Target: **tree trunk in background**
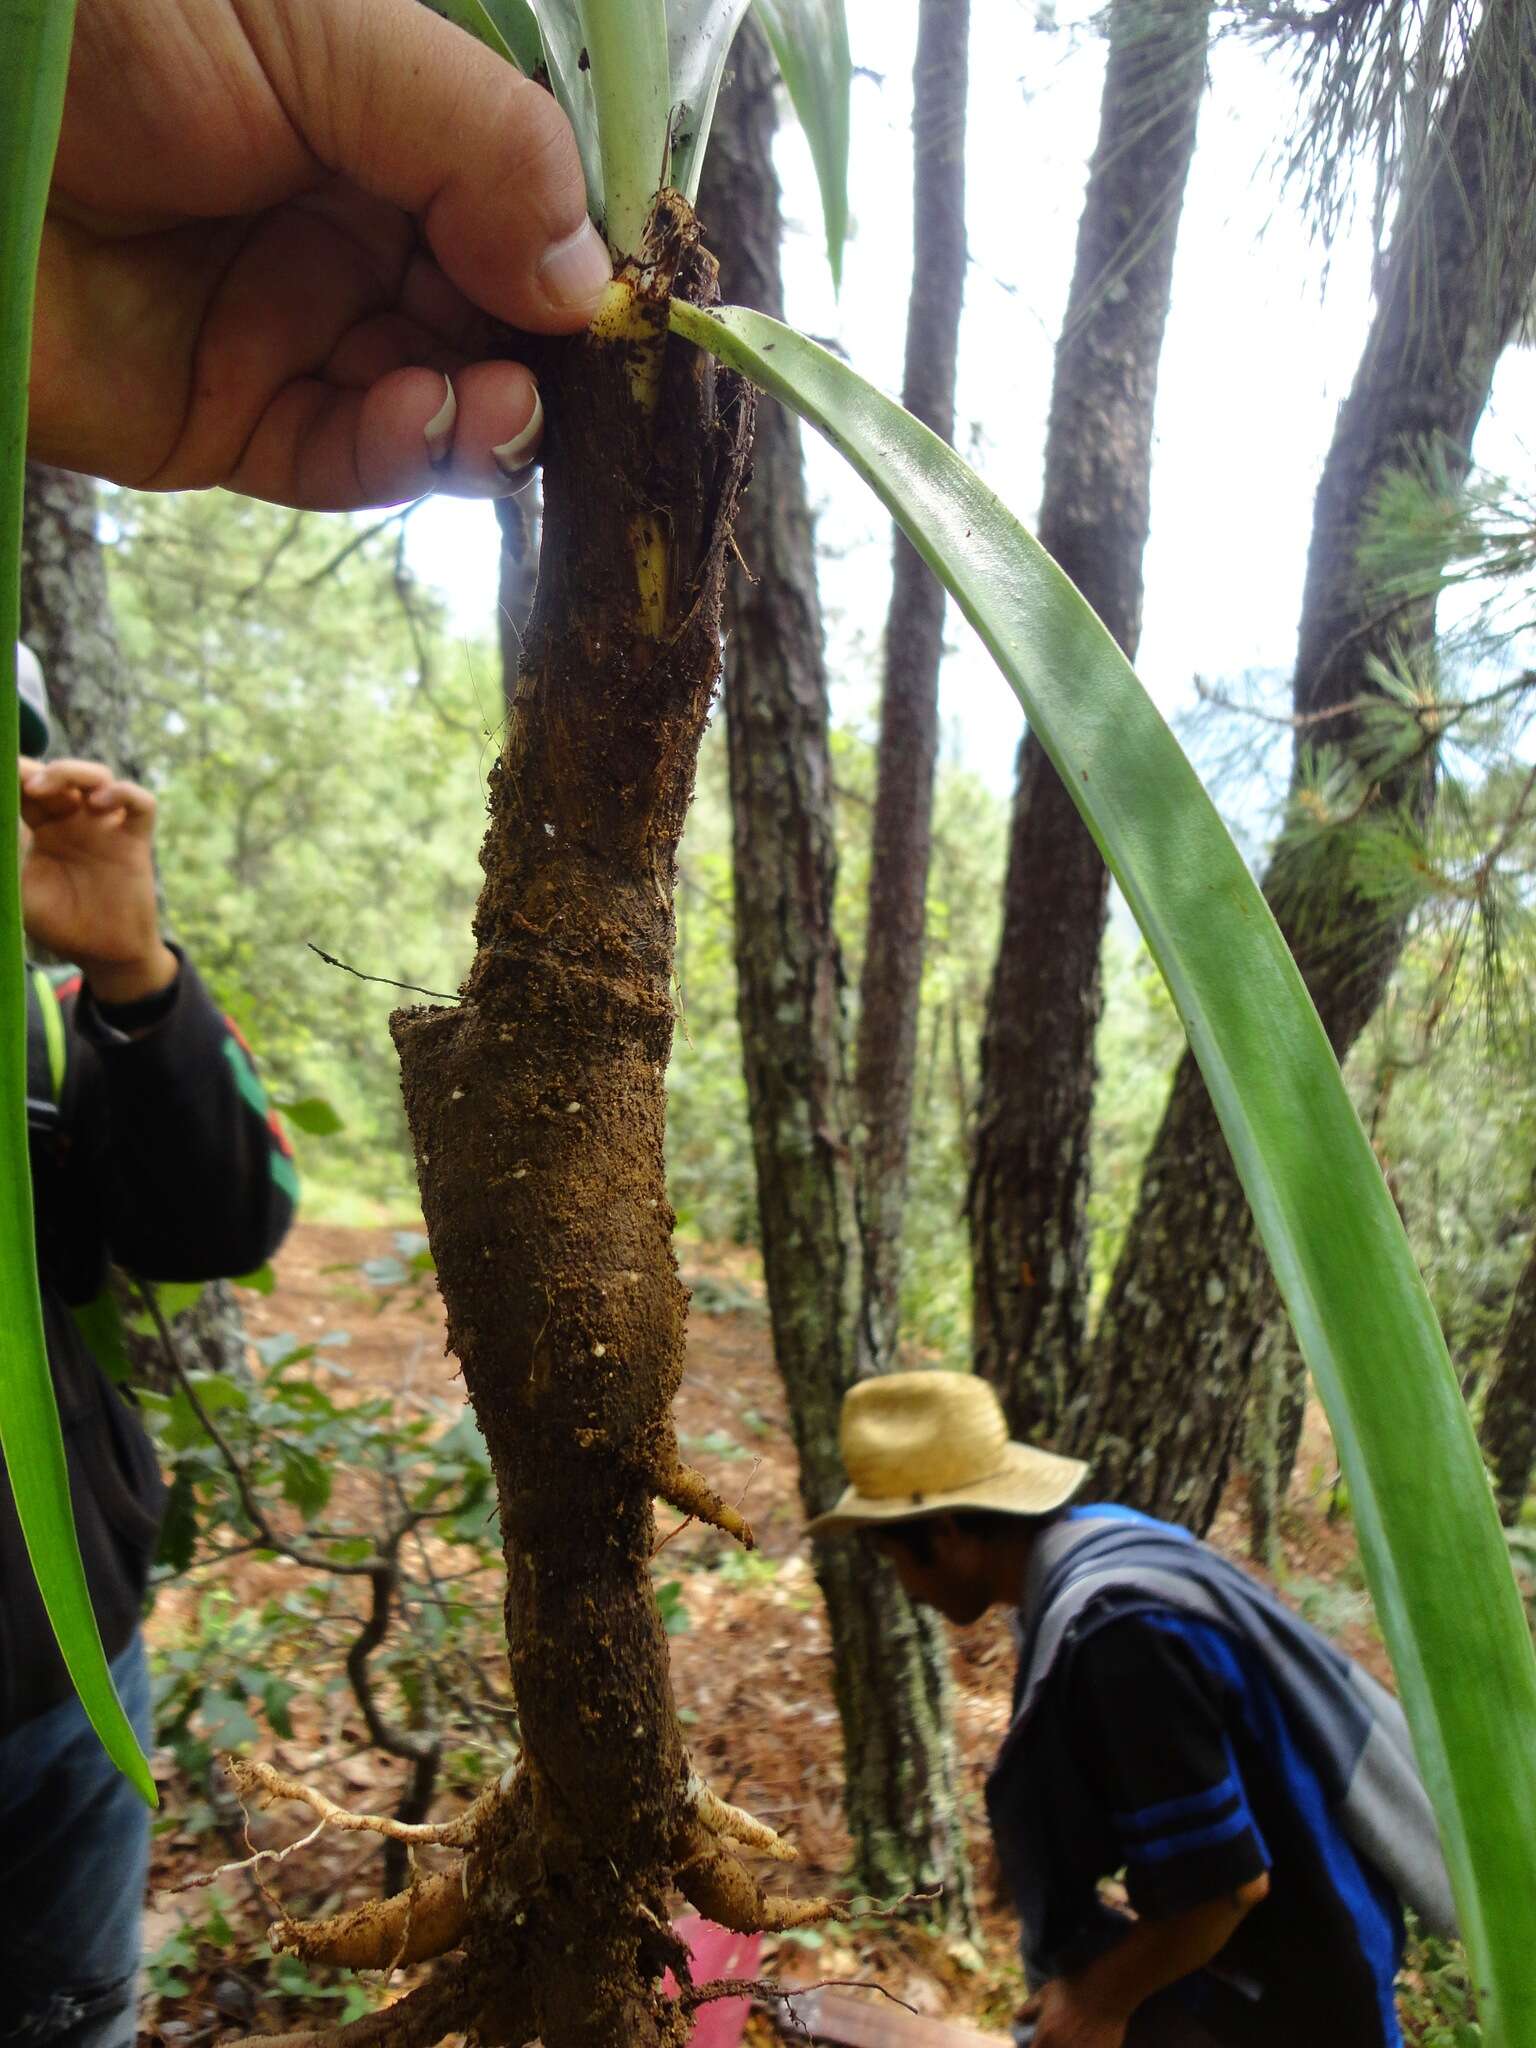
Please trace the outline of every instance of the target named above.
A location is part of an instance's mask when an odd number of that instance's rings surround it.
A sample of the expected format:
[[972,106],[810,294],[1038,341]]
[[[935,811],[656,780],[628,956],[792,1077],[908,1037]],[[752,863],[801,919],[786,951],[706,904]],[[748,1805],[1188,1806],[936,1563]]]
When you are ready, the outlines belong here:
[[[894,538],[893,584],[885,634],[884,673],[855,1073],[860,1122],[859,1190],[868,1319],[879,1369],[895,1363],[899,1332],[902,1235],[924,946],[945,591],[900,531]],[[920,0],[913,105],[914,258],[906,337],[902,404],[947,442],[953,439],[958,337],[967,259],[965,232],[965,144],[969,0]]]
[[[752,482],[738,513],[737,538],[749,574],[736,570],[727,604],[725,698],[732,805],[738,1002],[757,1177],[761,1240],[777,1361],[785,1382],[807,1514],[827,1508],[841,1489],[837,1417],[843,1392],[871,1366],[862,1318],[861,1251],[855,1200],[841,961],[833,917],[836,867],[822,624],[797,422],[765,401],[759,414]],[[889,1570],[850,1541],[815,1544],[814,1565],[827,1605],[845,1753],[846,1803],[858,1888],[882,1898],[944,1886],[940,1917],[957,1930],[970,1927],[970,1886],[948,1729],[948,1652],[940,1627],[906,1601]],[[780,197],[772,166],[776,72],[763,37],[749,19],[736,46],[733,81],[720,98],[701,201],[707,235],[721,256],[723,296],[782,317]]]
[[496,501],[495,507],[501,538],[497,610],[498,645],[501,659],[504,701],[509,710],[514,700],[523,645],[537,590],[542,534],[543,504],[541,479],[537,470],[513,496]]
[[1501,1519],[1508,1526],[1516,1523],[1529,1493],[1536,1460],[1536,1242],[1535,1238],[1517,1283],[1500,1345],[1497,1373],[1484,1409],[1480,1434],[1484,1453],[1493,1472]]
[[[1403,191],[1364,357],[1338,422],[1317,495],[1295,670],[1298,757],[1322,737],[1346,750],[1362,739],[1357,703],[1381,695],[1375,665],[1433,653],[1434,603],[1418,602],[1389,611],[1363,594],[1355,564],[1364,522],[1383,478],[1432,447],[1455,482],[1463,474],[1499,355],[1526,306],[1536,268],[1536,31],[1525,0],[1497,0],[1479,25],[1468,60],[1448,99],[1440,139],[1423,150]],[[1104,1490],[1143,1508],[1208,1527],[1225,1479],[1257,1342],[1278,1299],[1202,1080],[1186,1054],[1143,1174],[1142,1188],[1094,1344],[1092,1395],[1074,1441],[1093,1455]],[[1265,886],[1341,1059],[1371,1015],[1396,964],[1408,914],[1377,903],[1350,882],[1351,835],[1344,827],[1305,858],[1283,853],[1272,862]],[[1418,808],[1432,795],[1432,760],[1423,752],[1380,779],[1379,802]]]
[[[105,761],[121,774],[137,779],[144,773],[138,687],[121,656],[98,533],[96,483],[73,472],[29,462],[26,469],[22,543],[21,608],[22,634],[43,667],[55,724],[53,751]],[[208,1283],[195,1303],[172,1319],[170,1329],[184,1363],[192,1370],[230,1370],[244,1362],[246,1339],[241,1310],[227,1282]],[[124,1333],[137,1376],[157,1385],[166,1377],[157,1337],[137,1334],[130,1328]],[[140,1304],[124,1297],[124,1309],[135,1310]]]
[[[1107,870],[1038,740],[1029,734],[1021,747],[1004,896],[1004,921],[984,1029],[977,1147],[970,1192],[975,1367],[999,1387],[1014,1434],[1051,1443],[1062,1430],[1081,1377],[1087,1310],[1086,1207]],[[1158,368],[1168,316],[1175,245],[1205,79],[1209,0],[1115,0],[1097,144],[1089,172],[1067,311],[1056,354],[1039,536],[1088,599],[1126,654],[1134,659],[1141,623],[1143,556],[1149,528],[1152,437]]]
[[1243,1431],[1243,1467],[1246,1480],[1250,1553],[1256,1561],[1275,1569],[1281,1562],[1281,1517],[1299,1449],[1309,1385],[1308,1371],[1287,1318],[1277,1313],[1266,1322],[1256,1345]]
[[118,772],[137,780],[143,773],[140,734],[135,730],[138,694],[121,655],[109,597],[103,554],[97,533],[98,497],[95,481],[71,472],[33,463],[26,466],[22,564],[22,635],[42,664],[54,718],[53,752],[106,761]]

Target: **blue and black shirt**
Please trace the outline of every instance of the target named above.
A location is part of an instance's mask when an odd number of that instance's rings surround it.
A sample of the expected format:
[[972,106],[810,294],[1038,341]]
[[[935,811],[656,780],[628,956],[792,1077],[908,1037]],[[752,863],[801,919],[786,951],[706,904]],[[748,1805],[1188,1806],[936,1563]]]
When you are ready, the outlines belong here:
[[1014,1722],[987,1786],[993,1832],[1024,1923],[1026,1961],[1035,1980],[1080,1968],[1124,1933],[1124,1921],[1100,1900],[1100,1881],[1119,1876],[1136,1915],[1162,1919],[1235,1891],[1267,1872],[1270,1888],[1210,1967],[1167,1993],[1220,2042],[1278,2048],[1321,2036],[1334,2048],[1400,2048],[1394,1987],[1402,1947],[1401,1893],[1442,1928],[1453,1918],[1429,1808],[1413,1767],[1400,1714],[1389,1695],[1237,1568],[1180,1530],[1116,1508],[1073,1508],[1041,1536],[1022,1619],[1023,1643]]

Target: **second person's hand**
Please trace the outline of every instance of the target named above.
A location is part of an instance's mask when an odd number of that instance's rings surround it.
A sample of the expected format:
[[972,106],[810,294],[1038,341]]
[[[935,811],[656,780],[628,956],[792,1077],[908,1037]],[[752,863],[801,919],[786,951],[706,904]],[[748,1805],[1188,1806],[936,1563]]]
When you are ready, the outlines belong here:
[[21,897],[24,927],[29,937],[80,968],[96,996],[105,1003],[130,1003],[169,985],[177,977],[177,961],[160,937],[152,851],[156,809],[153,795],[99,763],[67,759],[42,764],[22,756],[18,764],[22,829]]
[[1126,2018],[1095,2005],[1079,1981],[1060,1977],[1046,1984],[1020,2011],[1019,2021],[1033,2024],[1034,2032],[1024,2034],[1031,2048],[1123,2048],[1127,2027]]

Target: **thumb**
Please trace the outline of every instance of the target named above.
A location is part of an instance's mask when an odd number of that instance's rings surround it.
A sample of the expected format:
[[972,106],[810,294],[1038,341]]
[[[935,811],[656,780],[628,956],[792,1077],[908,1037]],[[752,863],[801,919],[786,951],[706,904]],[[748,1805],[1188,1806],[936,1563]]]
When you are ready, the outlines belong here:
[[586,325],[612,269],[606,246],[587,217],[584,179],[573,131],[553,97],[505,60],[415,0],[291,0],[288,6],[258,11],[246,30],[255,41],[271,16],[286,18],[268,31],[283,47],[261,52],[269,77],[283,76],[286,111],[316,156],[367,191],[419,217],[440,267],[478,307],[505,322],[534,332],[571,332]]

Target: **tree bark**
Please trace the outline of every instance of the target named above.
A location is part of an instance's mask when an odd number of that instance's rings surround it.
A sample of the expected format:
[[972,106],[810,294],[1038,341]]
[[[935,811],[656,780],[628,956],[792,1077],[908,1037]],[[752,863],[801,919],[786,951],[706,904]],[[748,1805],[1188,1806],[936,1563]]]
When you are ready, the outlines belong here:
[[1484,1453],[1493,1472],[1501,1519],[1508,1527],[1517,1523],[1529,1492],[1536,1459],[1536,1242],[1535,1238],[1516,1285],[1500,1344],[1497,1372],[1484,1409],[1481,1432]]
[[103,553],[98,536],[98,491],[91,478],[30,462],[26,465],[22,565],[22,636],[42,664],[54,719],[53,751],[108,762],[118,773],[137,779],[144,771],[136,728],[137,692],[121,653],[109,597]]
[[[1095,1035],[1101,1008],[1100,955],[1109,879],[1095,845],[1038,741],[1028,734],[1021,748],[1004,894],[1003,929],[986,1013],[976,1153],[968,1200],[972,1250],[975,1366],[999,1389],[1015,1435],[1053,1443],[1061,1433],[1082,1372],[1088,1293],[1086,1217]],[[1209,0],[1114,0],[1097,146],[1090,167],[1067,311],[1056,354],[1039,537],[1081,589],[1127,655],[1134,658],[1140,630],[1156,383],[1169,307],[1175,245],[1205,77]]]
[[1275,1569],[1281,1564],[1281,1521],[1301,1440],[1309,1381],[1306,1367],[1287,1319],[1278,1315],[1267,1320],[1256,1348],[1243,1432],[1243,1467],[1246,1480],[1250,1554],[1260,1563]]
[[505,704],[509,711],[514,702],[524,643],[537,591],[542,535],[543,503],[541,482],[537,471],[513,496],[496,501],[496,514],[502,539],[499,560],[497,622]]
[[[893,582],[884,643],[884,672],[855,1073],[861,1128],[858,1162],[868,1319],[879,1370],[896,1362],[900,1316],[901,1251],[923,962],[945,590],[904,535],[894,535]],[[969,0],[920,0],[913,91],[914,256],[906,335],[902,404],[947,442],[953,439],[958,340],[967,258],[965,231],[965,149]]]
[[[743,561],[728,595],[724,693],[730,769],[738,1004],[757,1179],[760,1234],[777,1363],[785,1381],[807,1515],[829,1507],[843,1484],[837,1449],[841,1396],[872,1364],[863,1315],[840,951],[834,921],[836,857],[823,633],[798,425],[781,407],[765,405],[758,420],[752,478],[736,523]],[[972,1929],[970,1884],[948,1727],[948,1649],[937,1621],[909,1605],[889,1569],[845,1541],[816,1543],[813,1564],[827,1604],[845,1755],[845,1798],[857,1890],[880,1898],[943,1889],[937,1916],[958,1931]],[[772,162],[776,72],[763,35],[749,19],[737,43],[733,79],[720,98],[700,203],[721,256],[723,295],[782,318],[780,200]]]
[[[1432,449],[1455,483],[1465,472],[1498,357],[1525,310],[1536,269],[1536,29],[1520,0],[1497,0],[1481,21],[1435,138],[1417,157],[1400,201],[1366,350],[1338,422],[1317,495],[1294,678],[1298,789],[1319,734],[1346,753],[1371,739],[1359,709],[1380,697],[1379,666],[1433,655],[1434,602],[1387,607],[1363,591],[1356,556],[1374,496],[1389,473]],[[1142,1508],[1208,1527],[1226,1476],[1255,1349],[1278,1297],[1202,1081],[1186,1053],[1144,1171],[1140,1198],[1103,1313],[1075,1441],[1090,1446],[1104,1489]],[[1341,1059],[1373,1012],[1396,963],[1411,906],[1375,903],[1351,872],[1353,837],[1348,825],[1276,854],[1265,887]],[[1429,741],[1379,773],[1366,801],[1420,812],[1433,791]]]
[[686,1296],[676,1273],[663,1163],[664,1075],[671,1042],[675,855],[718,666],[721,585],[752,412],[744,387],[665,333],[668,292],[709,299],[714,265],[696,248],[687,211],[674,201],[588,335],[550,348],[540,370],[546,409],[544,568],[502,756],[493,772],[474,963],[457,1006],[401,1012],[393,1021],[426,1218],[449,1330],[495,1471],[504,1537],[510,1670],[525,1747],[515,1780],[477,1824],[464,1939],[477,2038],[558,2048],[653,2048],[685,2039],[685,2017],[659,1994],[660,1969],[677,1958],[665,1924],[674,1883],[708,1916],[739,1926],[771,1924],[770,1902],[704,1827],[690,1784],[652,1583],[653,1495],[726,1527],[733,1516],[680,1461],[670,1407],[681,1375]]
[[[42,664],[55,726],[52,751],[106,762],[121,774],[138,780],[144,773],[137,684],[121,654],[98,530],[98,491],[93,480],[71,472],[31,462],[26,468],[22,539],[21,598],[22,636]],[[197,1300],[170,1320],[172,1338],[188,1370],[234,1371],[245,1361],[246,1337],[241,1310],[227,1281],[207,1283]],[[157,1386],[165,1379],[158,1338],[125,1328],[124,1339],[137,1378]],[[138,1306],[124,1293],[120,1303],[126,1310]]]

